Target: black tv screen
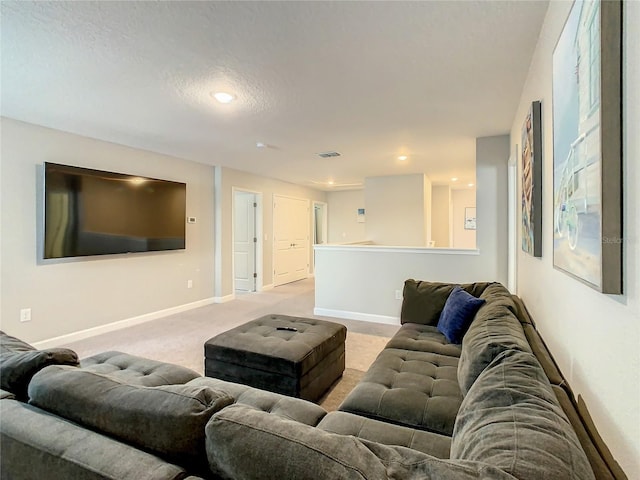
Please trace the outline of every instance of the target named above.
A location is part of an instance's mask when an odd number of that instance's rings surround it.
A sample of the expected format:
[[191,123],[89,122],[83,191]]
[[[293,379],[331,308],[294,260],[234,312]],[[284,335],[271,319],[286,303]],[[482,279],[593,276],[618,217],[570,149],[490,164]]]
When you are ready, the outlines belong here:
[[186,184],[182,183],[51,163],[44,163],[44,259],[139,252],[185,249],[186,198]]

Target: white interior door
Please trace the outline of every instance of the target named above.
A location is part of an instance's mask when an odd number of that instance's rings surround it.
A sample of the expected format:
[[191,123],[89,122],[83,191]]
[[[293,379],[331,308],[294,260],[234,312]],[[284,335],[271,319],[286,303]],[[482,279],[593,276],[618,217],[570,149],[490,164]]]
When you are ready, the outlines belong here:
[[256,244],[257,240],[256,235],[256,195],[252,193],[237,191],[234,194],[234,220],[233,224],[234,246],[233,254],[234,264],[234,284],[235,290],[248,291],[255,291],[256,287]]
[[273,213],[274,225],[274,286],[276,286],[306,278],[309,270],[308,260],[309,256],[309,202],[306,200],[274,195]]

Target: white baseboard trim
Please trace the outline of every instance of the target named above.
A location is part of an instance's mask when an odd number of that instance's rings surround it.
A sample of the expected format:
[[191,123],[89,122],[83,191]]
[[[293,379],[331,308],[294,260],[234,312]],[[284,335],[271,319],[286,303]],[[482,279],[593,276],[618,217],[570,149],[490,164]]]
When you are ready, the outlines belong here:
[[215,303],[214,297],[205,299],[137,316],[103,325],[94,327],[36,342],[32,344],[35,348],[40,349],[53,348],[73,342],[85,339],[94,336],[114,331],[154,320],[174,314],[197,308]]
[[319,308],[314,308],[314,315],[348,319],[353,320],[365,321],[377,323],[396,325],[400,325],[400,321],[399,317],[385,316],[365,313]]
[[265,291],[272,290],[274,288],[274,284],[273,283],[271,284],[263,285],[259,291]]
[[233,294],[232,294],[220,297],[214,297],[212,303],[216,303],[219,304],[228,302],[234,300],[236,297],[235,293]]

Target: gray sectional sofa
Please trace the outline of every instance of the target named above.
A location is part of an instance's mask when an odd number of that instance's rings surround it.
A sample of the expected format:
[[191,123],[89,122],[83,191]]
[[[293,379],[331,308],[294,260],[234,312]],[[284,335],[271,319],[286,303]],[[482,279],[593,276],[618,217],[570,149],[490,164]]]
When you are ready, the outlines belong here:
[[0,402],[0,474],[3,479],[172,479],[195,478],[264,479],[607,479],[624,477],[595,432],[550,355],[521,301],[496,282],[461,285],[471,295],[484,299],[460,345],[450,344],[437,329],[438,317],[455,285],[408,280],[405,285],[401,327],[337,411],[329,413],[314,403],[200,375],[182,367],[111,351],[79,361],[69,350],[37,351],[20,340],[2,334],[0,348],[1,397]]

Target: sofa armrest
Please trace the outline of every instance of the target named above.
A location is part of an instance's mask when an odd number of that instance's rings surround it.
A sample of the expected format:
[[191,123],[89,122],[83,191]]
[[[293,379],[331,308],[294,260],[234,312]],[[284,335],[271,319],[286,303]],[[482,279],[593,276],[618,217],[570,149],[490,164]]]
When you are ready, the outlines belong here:
[[39,371],[49,365],[78,365],[78,356],[74,351],[63,348],[55,348],[43,350],[37,350],[31,345],[17,338],[0,331],[0,388],[13,393],[19,399],[24,401],[28,400],[27,390],[31,378]]

